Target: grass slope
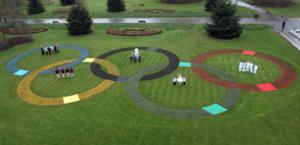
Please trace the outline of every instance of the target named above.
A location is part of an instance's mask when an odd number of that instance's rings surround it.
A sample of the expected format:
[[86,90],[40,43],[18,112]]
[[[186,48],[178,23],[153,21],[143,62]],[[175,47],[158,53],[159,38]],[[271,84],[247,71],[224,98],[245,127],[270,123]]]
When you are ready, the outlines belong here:
[[[37,106],[28,104],[20,100],[16,95],[16,87],[22,78],[8,73],[4,65],[17,54],[43,45],[47,42],[70,44],[78,44],[90,49],[91,57],[95,57],[113,48],[120,48],[134,46],[148,46],[168,49],[178,55],[181,60],[189,61],[198,54],[216,49],[231,48],[243,48],[267,53],[278,57],[290,63],[297,69],[297,73],[300,74],[300,53],[276,33],[269,29],[258,31],[250,29],[246,29],[240,38],[231,40],[218,40],[207,37],[201,25],[151,25],[155,27],[162,27],[166,30],[160,35],[144,37],[118,37],[105,34],[105,28],[118,25],[100,25],[94,27],[94,32],[86,36],[72,37],[68,36],[64,27],[52,28],[47,32],[33,35],[36,39],[34,43],[19,46],[7,51],[0,52],[0,60],[1,64],[0,73],[0,145],[68,145],[106,144],[139,145],[164,145],[168,144],[179,145],[187,144],[192,145],[214,145],[218,144],[227,145],[281,145],[285,144],[292,145],[298,145],[300,133],[299,95],[300,83],[299,79],[293,85],[286,89],[270,93],[248,92],[242,92],[240,102],[232,109],[225,113],[218,116],[189,120],[180,120],[158,116],[140,109],[134,103],[130,101],[124,89],[124,84],[117,83],[108,90],[87,100],[77,103],[62,106],[50,107]],[[171,107],[188,108],[212,103],[220,99],[226,89],[211,84],[198,78],[189,69],[181,68],[175,72],[163,78],[141,83],[140,87],[143,94],[156,103]],[[85,73],[77,81],[83,83],[75,83],[63,87],[73,93],[73,88],[82,87],[77,91],[86,90],[102,80],[90,75],[87,63],[76,68],[78,74]],[[184,88],[173,89],[170,85],[170,79],[177,73],[182,73],[189,78],[190,84]],[[36,79],[32,87],[36,91],[42,91],[35,85],[44,83],[41,79],[48,80],[53,83],[52,77],[44,76]],[[45,60],[40,63],[25,64],[35,69],[39,65],[47,65]],[[50,89],[44,89],[42,93],[50,97],[54,91]],[[229,68],[236,65],[234,58],[228,62]],[[214,59],[214,65],[218,66],[224,59]],[[33,62],[41,60],[38,56],[30,56]],[[157,63],[156,57],[151,57],[149,62]],[[67,91],[59,90],[56,95],[62,95]],[[69,58],[79,54],[70,53]],[[266,64],[267,68],[273,68],[271,64]],[[53,82],[58,84],[64,85],[60,82]],[[122,67],[120,63],[115,65]],[[233,70],[233,75],[237,76]]]
[[[85,4],[89,11],[92,17],[98,17],[102,18],[109,17],[205,17],[211,15],[205,11],[204,7],[205,1],[189,4],[168,4],[160,2],[160,0],[125,0],[126,10],[125,12],[115,13],[108,13],[106,7],[106,0],[100,0],[102,1],[94,0],[85,0]],[[45,13],[34,15],[28,16],[31,18],[39,18],[60,17],[65,15],[53,15],[52,12],[58,9],[65,9],[70,6],[64,7],[60,6],[59,0],[54,0],[54,3],[50,5],[45,5],[46,11]],[[135,10],[143,10],[146,9],[165,9],[174,10],[174,13],[150,13],[136,12],[132,12]],[[242,7],[238,7],[238,14],[242,17],[253,17],[256,12]],[[144,6],[140,6],[140,4],[144,4]]]

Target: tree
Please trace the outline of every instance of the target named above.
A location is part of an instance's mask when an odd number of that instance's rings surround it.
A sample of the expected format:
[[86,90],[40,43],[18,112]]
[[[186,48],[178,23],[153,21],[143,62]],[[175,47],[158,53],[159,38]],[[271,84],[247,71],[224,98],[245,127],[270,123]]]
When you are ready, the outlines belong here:
[[42,13],[46,11],[45,10],[43,6],[39,0],[29,0],[28,3],[27,8],[27,12],[29,15]]
[[69,35],[82,35],[87,34],[93,31],[91,30],[92,22],[92,21],[88,12],[84,6],[77,5],[72,8],[69,14],[67,21],[68,21],[67,28],[69,32]]
[[[25,4],[25,0],[0,0],[0,32],[2,36],[2,40],[4,40],[6,39],[5,30],[10,29],[19,29],[19,25],[17,23],[21,23],[23,22],[18,22],[17,19],[24,19],[25,17],[24,10],[23,12],[23,7]],[[23,28],[27,30],[29,29],[29,25],[22,25],[22,29]],[[24,28],[25,27],[27,28]]]
[[204,28],[205,28],[209,36],[217,38],[227,38],[225,39],[239,37],[242,32],[243,27],[242,27],[240,23],[239,24],[240,19],[237,15],[236,17],[236,10],[235,6],[231,4],[232,3],[226,0],[219,0],[217,3],[216,7],[213,12],[212,17],[212,24],[206,24]]
[[121,12],[126,10],[125,5],[123,1],[124,0],[107,0],[107,11],[110,12]]
[[60,0],[60,2],[62,6],[71,5],[75,4],[75,0]]
[[207,11],[213,11],[216,7],[218,0],[206,0],[205,9]]

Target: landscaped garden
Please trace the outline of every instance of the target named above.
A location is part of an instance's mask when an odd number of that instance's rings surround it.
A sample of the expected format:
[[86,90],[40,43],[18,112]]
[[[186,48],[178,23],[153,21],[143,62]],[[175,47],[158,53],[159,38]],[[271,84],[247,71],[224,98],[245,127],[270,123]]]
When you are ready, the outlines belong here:
[[[240,24],[240,15],[247,17],[256,14],[251,11],[242,9],[225,0],[200,2],[196,0],[188,0],[189,4],[176,4],[187,1],[183,0],[144,1],[126,0],[126,8],[122,0],[108,0],[107,3],[93,0],[84,1],[64,0],[57,1],[47,0],[41,2],[37,0],[30,0],[26,10],[30,18],[39,18],[58,17],[50,13],[57,8],[63,8],[56,11],[66,13],[66,24],[37,24],[31,25],[20,19],[26,17],[23,13],[24,9],[18,9],[25,4],[18,0],[3,0],[4,7],[0,5],[0,32],[1,36],[0,47],[0,93],[0,145],[85,145],[89,144],[154,145],[200,145],[298,145],[300,133],[299,93],[300,52],[284,32],[284,20],[282,24],[281,34],[274,30],[274,25],[252,24]],[[166,24],[150,24],[144,23],[126,24],[111,23],[94,25],[91,16],[99,17],[101,15],[106,17],[163,16],[173,17],[182,16],[211,16],[211,23],[195,24],[168,24],[161,19],[157,19]]]
[[[75,44],[86,48],[91,54],[87,57],[94,58],[113,49],[132,47],[140,47],[161,48],[172,52],[182,61],[191,62],[197,55],[214,50],[231,49],[256,51],[271,55],[288,63],[299,73],[300,67],[299,52],[269,28],[257,31],[254,25],[247,25],[240,38],[229,40],[219,40],[207,37],[201,25],[147,25],[146,27],[161,28],[165,31],[158,35],[139,37],[115,36],[106,34],[106,29],[113,26],[117,28],[144,27],[146,25],[102,25],[93,27],[93,33],[79,37],[69,36],[63,26],[49,26],[49,31],[33,35],[36,40],[32,43],[18,46],[6,51],[2,51],[0,56],[3,66],[0,71],[1,77],[1,90],[2,94],[1,101],[1,143],[6,144],[57,144],[140,144],[197,144],[201,142],[205,144],[263,144],[267,142],[271,144],[297,144],[298,124],[299,118],[297,114],[299,97],[298,91],[300,82],[297,80],[286,88],[271,92],[256,92],[241,90],[238,102],[226,112],[216,116],[196,117],[189,119],[177,119],[171,116],[158,114],[143,109],[132,100],[126,91],[126,83],[116,83],[102,93],[97,94],[90,98],[82,101],[66,105],[52,107],[38,106],[30,104],[17,97],[16,88],[24,77],[14,75],[6,70],[5,65],[17,55],[42,46],[51,41],[61,45],[66,44]],[[201,78],[188,67],[179,67],[172,73],[157,79],[141,82],[139,88],[142,95],[152,102],[161,106],[180,109],[197,109],[221,101],[228,89],[209,82]],[[260,83],[274,81],[280,73],[278,66],[260,58],[235,54],[231,54],[226,57],[221,55],[208,59],[206,64],[226,72],[237,82],[250,83]],[[51,74],[36,77],[31,85],[32,91],[38,95],[48,98],[57,98],[87,91],[103,81],[91,72],[89,63],[83,63],[75,67],[76,77],[67,79],[57,79]],[[159,53],[143,51],[143,61],[139,64],[132,64],[127,57],[128,52],[118,53],[106,59],[120,70],[122,76],[133,75],[146,67],[168,62],[167,58]],[[58,55],[43,56],[37,51],[17,62],[17,67],[33,71],[45,65],[64,60],[79,58],[79,52],[72,49],[62,49]],[[242,74],[238,72],[238,63],[239,59],[250,59],[260,65],[261,69],[258,75]],[[171,86],[171,78],[180,73],[188,78],[188,86]]]

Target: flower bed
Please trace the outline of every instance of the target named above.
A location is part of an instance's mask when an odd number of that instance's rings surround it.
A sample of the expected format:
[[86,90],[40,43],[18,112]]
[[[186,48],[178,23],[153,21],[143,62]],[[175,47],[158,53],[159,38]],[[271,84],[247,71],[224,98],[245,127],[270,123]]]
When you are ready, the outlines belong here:
[[0,51],[6,50],[18,45],[32,42],[34,39],[32,37],[28,37],[27,35],[27,37],[23,36],[24,37],[19,37],[11,38],[4,40],[0,41]]
[[167,3],[174,3],[181,4],[188,3],[199,2],[203,0],[161,0],[162,2]]
[[168,14],[176,12],[174,10],[166,9],[137,9],[133,10],[134,13],[138,13],[153,14]]
[[163,30],[162,29],[154,28],[126,28],[116,29],[110,28],[106,30],[107,35],[108,34],[122,36],[141,36],[156,35],[162,33]]

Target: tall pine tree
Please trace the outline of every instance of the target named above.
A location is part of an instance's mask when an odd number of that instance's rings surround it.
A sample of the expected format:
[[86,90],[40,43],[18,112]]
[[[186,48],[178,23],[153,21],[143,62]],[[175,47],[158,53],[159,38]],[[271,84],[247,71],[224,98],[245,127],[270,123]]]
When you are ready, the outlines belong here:
[[215,10],[218,0],[206,0],[205,9],[207,11],[213,11],[214,8]]
[[28,0],[27,11],[27,12],[29,15],[42,13],[46,11],[45,10],[43,6],[39,0]]
[[124,0],[107,0],[107,11],[110,12],[121,12],[126,10],[125,5],[123,1]]
[[75,0],[60,0],[61,5],[63,6],[75,4]]
[[235,6],[231,4],[232,3],[226,0],[218,0],[216,8],[213,10],[212,19],[212,24],[209,24],[205,25],[205,28],[209,36],[210,35],[212,37],[219,38],[223,38],[227,39],[232,38],[239,37],[242,32],[243,26],[239,23],[240,19],[237,15],[236,17],[236,10]]
[[69,14],[67,21],[68,21],[67,28],[69,32],[69,35],[82,35],[87,34],[93,31],[91,30],[92,24],[92,20],[88,12],[84,6],[81,6],[77,5],[72,8]]

